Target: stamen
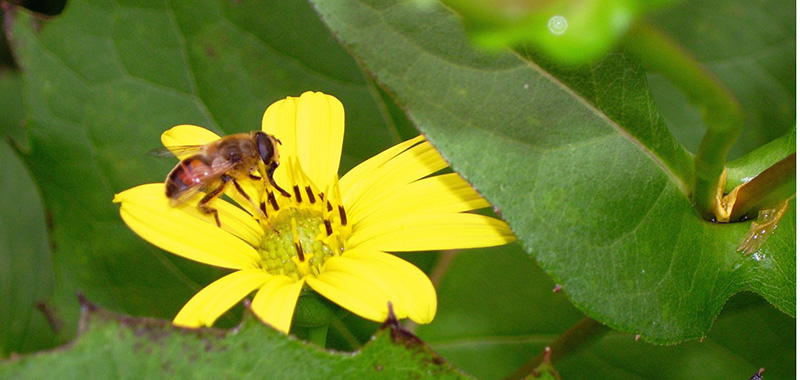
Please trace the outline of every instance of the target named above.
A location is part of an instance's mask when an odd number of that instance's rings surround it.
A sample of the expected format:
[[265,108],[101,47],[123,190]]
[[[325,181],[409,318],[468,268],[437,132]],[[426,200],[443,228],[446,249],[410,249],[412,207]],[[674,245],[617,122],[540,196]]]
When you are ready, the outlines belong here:
[[293,241],[298,258],[301,262],[305,262],[305,257],[304,252],[301,245],[300,238],[297,228],[297,220],[292,216],[291,223]]
[[302,199],[299,187],[298,185],[294,185],[293,188],[294,194],[298,203],[302,203]]
[[339,205],[338,208],[341,222],[342,226],[346,226],[347,224],[347,219],[344,208],[342,205]]
[[277,211],[280,209],[273,192],[269,190],[268,195],[268,200],[275,211]]
[[307,195],[309,199],[309,202],[313,204],[314,202],[315,204],[316,200],[314,196],[314,194],[310,186],[307,186],[305,187]]
[[[266,188],[266,197],[258,204],[253,205],[265,215],[259,221],[268,224],[275,233],[269,233],[267,229],[260,247],[260,254],[265,261],[265,269],[270,273],[276,275],[282,274],[297,279],[310,275],[319,276],[323,265],[329,258],[342,253],[345,239],[339,232],[339,228],[347,224],[347,216],[341,202],[336,183],[329,185],[324,191],[320,191],[301,168],[298,160],[290,158],[286,161],[288,178],[287,183],[288,197],[279,204],[277,190]],[[303,204],[303,197],[307,197],[307,203]],[[339,214],[339,220],[335,220],[337,210]],[[271,215],[266,215],[267,210]]]
[[298,241],[297,240],[294,244],[298,259],[302,262],[306,261],[305,260],[305,257],[304,252],[302,248],[301,243]]

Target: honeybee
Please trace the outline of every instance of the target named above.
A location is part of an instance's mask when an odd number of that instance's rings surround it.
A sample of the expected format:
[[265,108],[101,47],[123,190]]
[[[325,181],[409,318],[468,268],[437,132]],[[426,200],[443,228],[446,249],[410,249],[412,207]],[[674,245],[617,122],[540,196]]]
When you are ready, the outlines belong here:
[[[273,173],[279,165],[279,157],[277,146],[281,142],[277,138],[262,131],[253,131],[249,133],[242,133],[230,135],[204,145],[177,146],[155,149],[149,153],[156,155],[189,155],[178,163],[167,176],[165,181],[166,195],[172,202],[173,207],[182,204],[200,192],[206,193],[196,206],[205,214],[213,214],[217,225],[221,227],[217,210],[209,205],[211,201],[221,195],[228,184],[232,183],[238,192],[248,201],[253,202],[237,181],[247,178],[259,180],[265,175],[270,184],[284,196],[289,197],[291,195],[278,185],[273,178]],[[259,163],[263,163],[265,171],[261,177],[253,174],[259,167]]]

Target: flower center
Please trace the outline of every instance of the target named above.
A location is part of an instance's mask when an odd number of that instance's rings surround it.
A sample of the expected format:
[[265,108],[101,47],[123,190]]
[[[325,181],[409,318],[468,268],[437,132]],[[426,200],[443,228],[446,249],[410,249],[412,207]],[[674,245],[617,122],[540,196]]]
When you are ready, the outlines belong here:
[[298,279],[310,273],[315,275],[319,274],[322,264],[336,253],[333,249],[320,238],[320,228],[322,224],[324,232],[324,220],[320,214],[308,209],[289,208],[281,210],[275,218],[269,218],[274,229],[268,230],[261,244],[260,251],[262,259],[262,267],[272,275],[285,275]]
[[[339,204],[336,198],[328,198],[325,193],[318,192],[297,166],[289,165],[296,170],[290,197],[284,197],[270,190],[266,190],[267,197],[260,205],[264,235],[258,248],[261,258],[261,265],[264,270],[273,275],[284,275],[296,280],[308,275],[316,276],[320,274],[324,263],[330,258],[343,252],[344,238],[348,233],[347,221],[343,206]],[[333,194],[338,194],[335,182]]]

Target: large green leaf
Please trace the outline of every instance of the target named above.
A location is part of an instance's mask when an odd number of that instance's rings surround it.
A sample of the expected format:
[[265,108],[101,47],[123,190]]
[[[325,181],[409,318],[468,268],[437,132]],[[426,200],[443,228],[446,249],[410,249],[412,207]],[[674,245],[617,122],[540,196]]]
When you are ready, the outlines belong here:
[[522,250],[516,243],[498,252],[479,250],[460,252],[448,261],[446,271],[437,288],[440,300],[438,315],[431,324],[420,326],[415,332],[437,351],[461,369],[481,379],[501,379],[525,363],[581,319],[583,315],[571,305],[563,293],[553,293],[554,283]]
[[259,129],[263,110],[274,100],[313,89],[336,95],[346,106],[347,127],[343,167],[351,166],[401,139],[394,125],[398,111],[382,102],[383,95],[364,75],[358,65],[335,41],[310,7],[302,2],[237,2],[208,0],[192,2],[132,1],[117,2],[72,0],[63,14],[51,19],[38,19],[24,10],[11,8],[5,23],[23,74],[30,144],[23,157],[43,195],[46,210],[52,221],[51,238],[54,243],[55,295],[51,306],[56,318],[62,320],[68,336],[77,317],[76,293],[80,291],[106,308],[133,314],[169,318],[204,284],[219,276],[219,271],[163,253],[138,238],[122,223],[112,199],[115,193],[145,182],[161,182],[175,160],[151,158],[144,153],[159,145],[160,133],[176,124],[198,124],[224,134]]
[[[450,261],[438,288],[441,303],[437,318],[429,325],[420,326],[415,333],[450,362],[479,379],[501,379],[529,360],[580,320],[582,316],[566,299],[562,293],[553,293],[554,284],[518,246],[508,246],[500,252],[468,251],[460,253]],[[761,367],[766,368],[765,379],[774,380],[795,379],[795,320],[777,310],[754,294],[745,292],[730,299],[705,339],[672,346],[659,346],[636,340],[634,334],[611,331],[590,347],[586,342],[571,340],[577,351],[555,360],[554,365],[564,379],[602,379],[641,380],[747,379]]]
[[0,178],[0,189],[4,190],[0,201],[0,322],[0,359],[12,353],[28,352],[48,347],[53,341],[53,331],[47,320],[47,316],[40,306],[53,292],[53,273],[42,202],[29,173],[15,153],[11,142],[23,135],[22,83],[18,73],[0,69],[0,121],[0,160],[3,164],[3,174]]
[[166,320],[140,319],[117,315],[87,306],[87,310],[81,321],[83,331],[76,341],[66,347],[44,354],[20,358],[0,367],[0,378],[29,379],[112,379],[117,378],[150,379],[176,378],[211,379],[467,379],[417,338],[395,324],[380,330],[371,342],[356,353],[343,353],[327,351],[311,344],[288,337],[262,324],[252,316],[235,330],[228,331],[205,329],[193,331],[175,328]]
[[454,13],[438,5],[420,7],[416,2],[351,0],[336,2],[314,2],[326,23],[390,92],[451,164],[498,208],[525,246],[564,289],[573,303],[592,317],[622,331],[640,334],[647,341],[669,343],[705,336],[728,297],[746,288],[757,292],[786,313],[795,313],[795,215],[794,203],[775,233],[757,255],[746,257],[736,251],[750,227],[745,223],[722,225],[701,220],[693,210],[686,193],[691,174],[691,157],[672,139],[647,92],[646,77],[641,67],[621,54],[614,54],[598,66],[586,69],[545,71],[549,65],[526,60],[511,52],[485,53],[472,47]]
[[654,379],[670,380],[703,378],[708,379],[748,379],[761,368],[765,368],[764,379],[775,380],[796,380],[796,341],[795,320],[777,310],[753,294],[741,293],[729,300],[707,337],[700,341],[689,342],[676,346],[660,347],[637,341],[628,334],[611,333],[589,350],[563,361],[556,366],[565,378],[610,378],[623,380]]

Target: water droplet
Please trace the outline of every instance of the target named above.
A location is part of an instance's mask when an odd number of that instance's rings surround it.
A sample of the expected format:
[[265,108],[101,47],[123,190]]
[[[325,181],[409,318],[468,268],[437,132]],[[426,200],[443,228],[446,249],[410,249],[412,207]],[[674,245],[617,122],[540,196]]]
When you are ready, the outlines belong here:
[[555,15],[549,19],[547,25],[550,32],[554,35],[558,36],[562,35],[567,31],[568,25],[567,19],[559,15]]

